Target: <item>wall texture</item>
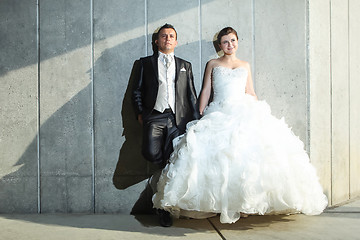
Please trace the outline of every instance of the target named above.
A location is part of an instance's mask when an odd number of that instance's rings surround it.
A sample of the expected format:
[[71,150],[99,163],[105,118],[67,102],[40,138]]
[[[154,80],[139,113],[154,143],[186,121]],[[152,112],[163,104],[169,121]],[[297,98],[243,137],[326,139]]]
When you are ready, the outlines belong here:
[[335,204],[360,195],[359,175],[360,171],[358,144],[360,140],[360,115],[356,111],[360,106],[360,100],[356,93],[360,90],[359,75],[360,53],[358,28],[360,23],[356,15],[360,8],[356,0],[322,0],[318,1],[296,0],[187,0],[183,1],[141,0],[76,0],[0,0],[0,11],[0,213],[29,212],[87,212],[103,213],[118,212],[129,213],[138,198],[154,168],[140,154],[141,130],[134,117],[130,100],[129,78],[134,60],[152,53],[151,38],[157,28],[167,22],[173,24],[177,28],[179,44],[175,54],[192,62],[197,91],[200,91],[203,71],[207,60],[218,56],[212,42],[220,28],[231,25],[239,32],[239,58],[249,61],[252,65],[257,95],[271,105],[273,114],[279,118],[283,117],[304,143],[318,172],[326,193],[331,200],[330,204]]
[[360,168],[360,152],[358,147],[360,143],[360,116],[359,112],[360,106],[360,99],[358,93],[360,86],[359,74],[360,68],[360,36],[358,32],[360,22],[357,14],[360,10],[360,3],[355,0],[344,1],[338,0],[309,1],[309,66],[310,106],[309,110],[310,120],[310,154],[314,164],[317,168],[323,186],[330,200],[330,204],[335,204],[360,195],[360,182],[359,178]]

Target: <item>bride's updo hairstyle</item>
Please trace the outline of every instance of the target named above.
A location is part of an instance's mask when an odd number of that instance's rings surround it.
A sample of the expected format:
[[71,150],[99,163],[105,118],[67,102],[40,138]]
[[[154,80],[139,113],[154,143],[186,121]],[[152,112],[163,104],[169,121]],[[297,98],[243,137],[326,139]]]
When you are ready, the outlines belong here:
[[222,37],[227,35],[231,33],[233,33],[236,37],[238,40],[238,36],[236,31],[231,27],[226,27],[222,29],[219,33],[217,37],[217,43],[220,44],[221,44],[221,39]]

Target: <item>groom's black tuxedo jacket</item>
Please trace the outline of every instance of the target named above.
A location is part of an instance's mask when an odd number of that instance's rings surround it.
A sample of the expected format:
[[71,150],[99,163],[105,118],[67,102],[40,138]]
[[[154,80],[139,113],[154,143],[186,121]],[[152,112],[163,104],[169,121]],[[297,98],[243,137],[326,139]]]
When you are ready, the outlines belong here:
[[[136,115],[142,114],[143,120],[146,121],[146,118],[150,115],[154,108],[158,92],[159,81],[158,78],[158,55],[154,53],[154,55],[141,58],[135,62],[132,75],[133,89],[133,102]],[[197,98],[193,78],[191,63],[175,56],[176,72],[175,81],[175,117],[177,126],[181,133],[185,132],[186,125],[189,121],[200,118],[197,103]]]

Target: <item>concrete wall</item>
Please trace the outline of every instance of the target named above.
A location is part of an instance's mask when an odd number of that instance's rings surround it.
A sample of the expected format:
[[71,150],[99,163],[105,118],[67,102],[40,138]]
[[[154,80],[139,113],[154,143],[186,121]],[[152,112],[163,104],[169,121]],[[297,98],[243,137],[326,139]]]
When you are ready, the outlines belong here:
[[[139,0],[128,1],[124,0],[79,0],[75,1],[63,0],[1,0],[0,5],[0,112],[0,213],[25,212],[93,212],[100,213],[119,212],[128,213],[138,199],[147,179],[153,171],[153,167],[143,159],[140,153],[141,130],[134,118],[130,100],[129,78],[134,60],[152,53],[151,40],[153,32],[167,21],[177,28],[179,44],[175,54],[192,62],[196,86],[199,93],[206,61],[217,56],[212,42],[215,35],[221,28],[229,25],[238,30],[239,38],[238,56],[252,64],[257,96],[269,103],[275,116],[284,117],[295,133],[303,140],[327,194],[334,204],[358,195],[360,166],[355,160],[360,156],[357,147],[359,139],[359,116],[354,109],[359,109],[360,100],[356,95],[359,85],[359,55],[358,34],[353,30],[360,25],[354,14],[360,7],[355,0],[349,1],[350,7],[338,0],[327,1],[245,0],[187,0],[183,1]],[[346,127],[345,132],[341,129],[344,123]]]
[[15,1],[9,0],[0,2],[0,103],[0,199],[0,212],[37,212],[37,205],[38,187],[37,160],[38,146],[36,137],[38,132],[37,118],[38,78],[39,74],[37,64],[38,60],[37,55],[37,15],[36,0],[24,1]]
[[324,1],[309,1],[309,35],[310,115],[310,152],[313,163],[317,168],[321,181],[330,200],[330,204],[336,204],[360,195],[359,166],[359,153],[360,138],[359,129],[360,118],[359,114],[360,104],[358,93],[360,89],[359,72],[360,66],[359,35],[358,31],[360,24],[357,13],[360,9],[360,3],[355,0],[346,1],[336,0]]
[[360,11],[360,2],[355,0],[349,0],[349,33],[348,37],[349,45],[349,116],[349,157],[350,161],[349,165],[350,183],[349,193],[350,199],[360,195],[360,182],[359,178],[360,172],[360,133],[360,98],[359,94],[360,86],[360,35],[358,31],[360,24],[360,18],[357,16]]

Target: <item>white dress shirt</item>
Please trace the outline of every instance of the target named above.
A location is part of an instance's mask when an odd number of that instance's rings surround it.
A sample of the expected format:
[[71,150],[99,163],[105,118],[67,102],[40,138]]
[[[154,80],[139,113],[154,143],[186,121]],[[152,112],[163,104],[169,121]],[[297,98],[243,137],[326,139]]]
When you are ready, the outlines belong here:
[[165,57],[164,59],[165,54],[159,51],[158,58],[158,67],[159,85],[157,97],[154,109],[161,112],[170,107],[175,114],[175,64],[174,53],[169,54],[171,58],[171,63],[168,69],[166,67]]

